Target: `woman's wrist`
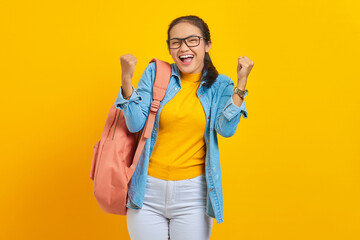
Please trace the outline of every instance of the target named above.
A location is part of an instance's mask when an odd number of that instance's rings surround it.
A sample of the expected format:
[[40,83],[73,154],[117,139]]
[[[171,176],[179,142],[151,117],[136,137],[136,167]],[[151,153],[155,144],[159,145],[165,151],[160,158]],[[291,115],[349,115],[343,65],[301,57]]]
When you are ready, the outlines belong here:
[[[242,103],[244,100],[245,99],[241,97],[236,93],[234,92],[232,97],[235,105],[238,105],[236,106],[240,107]],[[243,91],[245,91],[247,79],[238,79],[237,85],[235,87]]]
[[246,87],[246,81],[242,80],[239,80],[236,86],[237,88],[244,91]]
[[131,83],[129,84],[124,84],[121,86],[123,98],[127,100],[129,100],[129,99],[131,96],[133,92]]

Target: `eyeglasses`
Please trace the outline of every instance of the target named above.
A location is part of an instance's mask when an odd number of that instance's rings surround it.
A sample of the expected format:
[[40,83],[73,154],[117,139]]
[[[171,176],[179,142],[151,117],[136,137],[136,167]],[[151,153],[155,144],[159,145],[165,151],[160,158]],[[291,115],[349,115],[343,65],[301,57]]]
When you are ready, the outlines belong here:
[[201,36],[197,36],[191,35],[191,36],[184,38],[174,38],[166,40],[167,43],[169,48],[172,49],[176,49],[181,47],[182,41],[184,41],[187,46],[190,47],[195,47],[199,45],[200,43],[200,38],[205,38]]

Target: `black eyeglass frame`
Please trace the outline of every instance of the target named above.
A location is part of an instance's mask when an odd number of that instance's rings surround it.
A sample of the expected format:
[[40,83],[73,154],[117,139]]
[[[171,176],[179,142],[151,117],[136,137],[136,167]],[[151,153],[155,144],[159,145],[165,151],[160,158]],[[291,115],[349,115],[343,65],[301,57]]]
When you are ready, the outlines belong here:
[[[206,38],[201,36],[193,35],[191,35],[185,38],[174,38],[166,40],[167,44],[170,50],[171,49],[177,49],[181,47],[183,41],[189,48],[191,47],[195,47],[199,45],[200,45],[200,38],[204,38],[202,39],[206,40]],[[194,46],[189,46],[185,40],[189,38],[191,38],[192,37],[197,37],[199,38],[199,42],[198,45]],[[173,39],[179,40],[181,41],[179,47],[175,48],[171,48],[170,45],[170,40],[175,40]]]

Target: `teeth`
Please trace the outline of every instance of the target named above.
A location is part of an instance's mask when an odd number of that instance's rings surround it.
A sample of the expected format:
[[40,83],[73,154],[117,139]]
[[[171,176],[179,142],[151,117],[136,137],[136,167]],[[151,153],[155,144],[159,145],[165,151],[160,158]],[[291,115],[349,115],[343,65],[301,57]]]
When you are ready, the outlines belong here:
[[180,58],[182,58],[193,57],[193,55],[184,55],[180,56]]

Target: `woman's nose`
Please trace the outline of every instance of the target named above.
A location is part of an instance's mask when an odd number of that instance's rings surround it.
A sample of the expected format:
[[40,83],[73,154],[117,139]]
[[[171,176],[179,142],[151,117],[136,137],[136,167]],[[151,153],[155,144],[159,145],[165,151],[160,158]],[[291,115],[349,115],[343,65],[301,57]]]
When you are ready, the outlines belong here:
[[186,45],[184,38],[183,40],[181,40],[180,50],[183,51],[181,50],[186,50],[190,48]]

